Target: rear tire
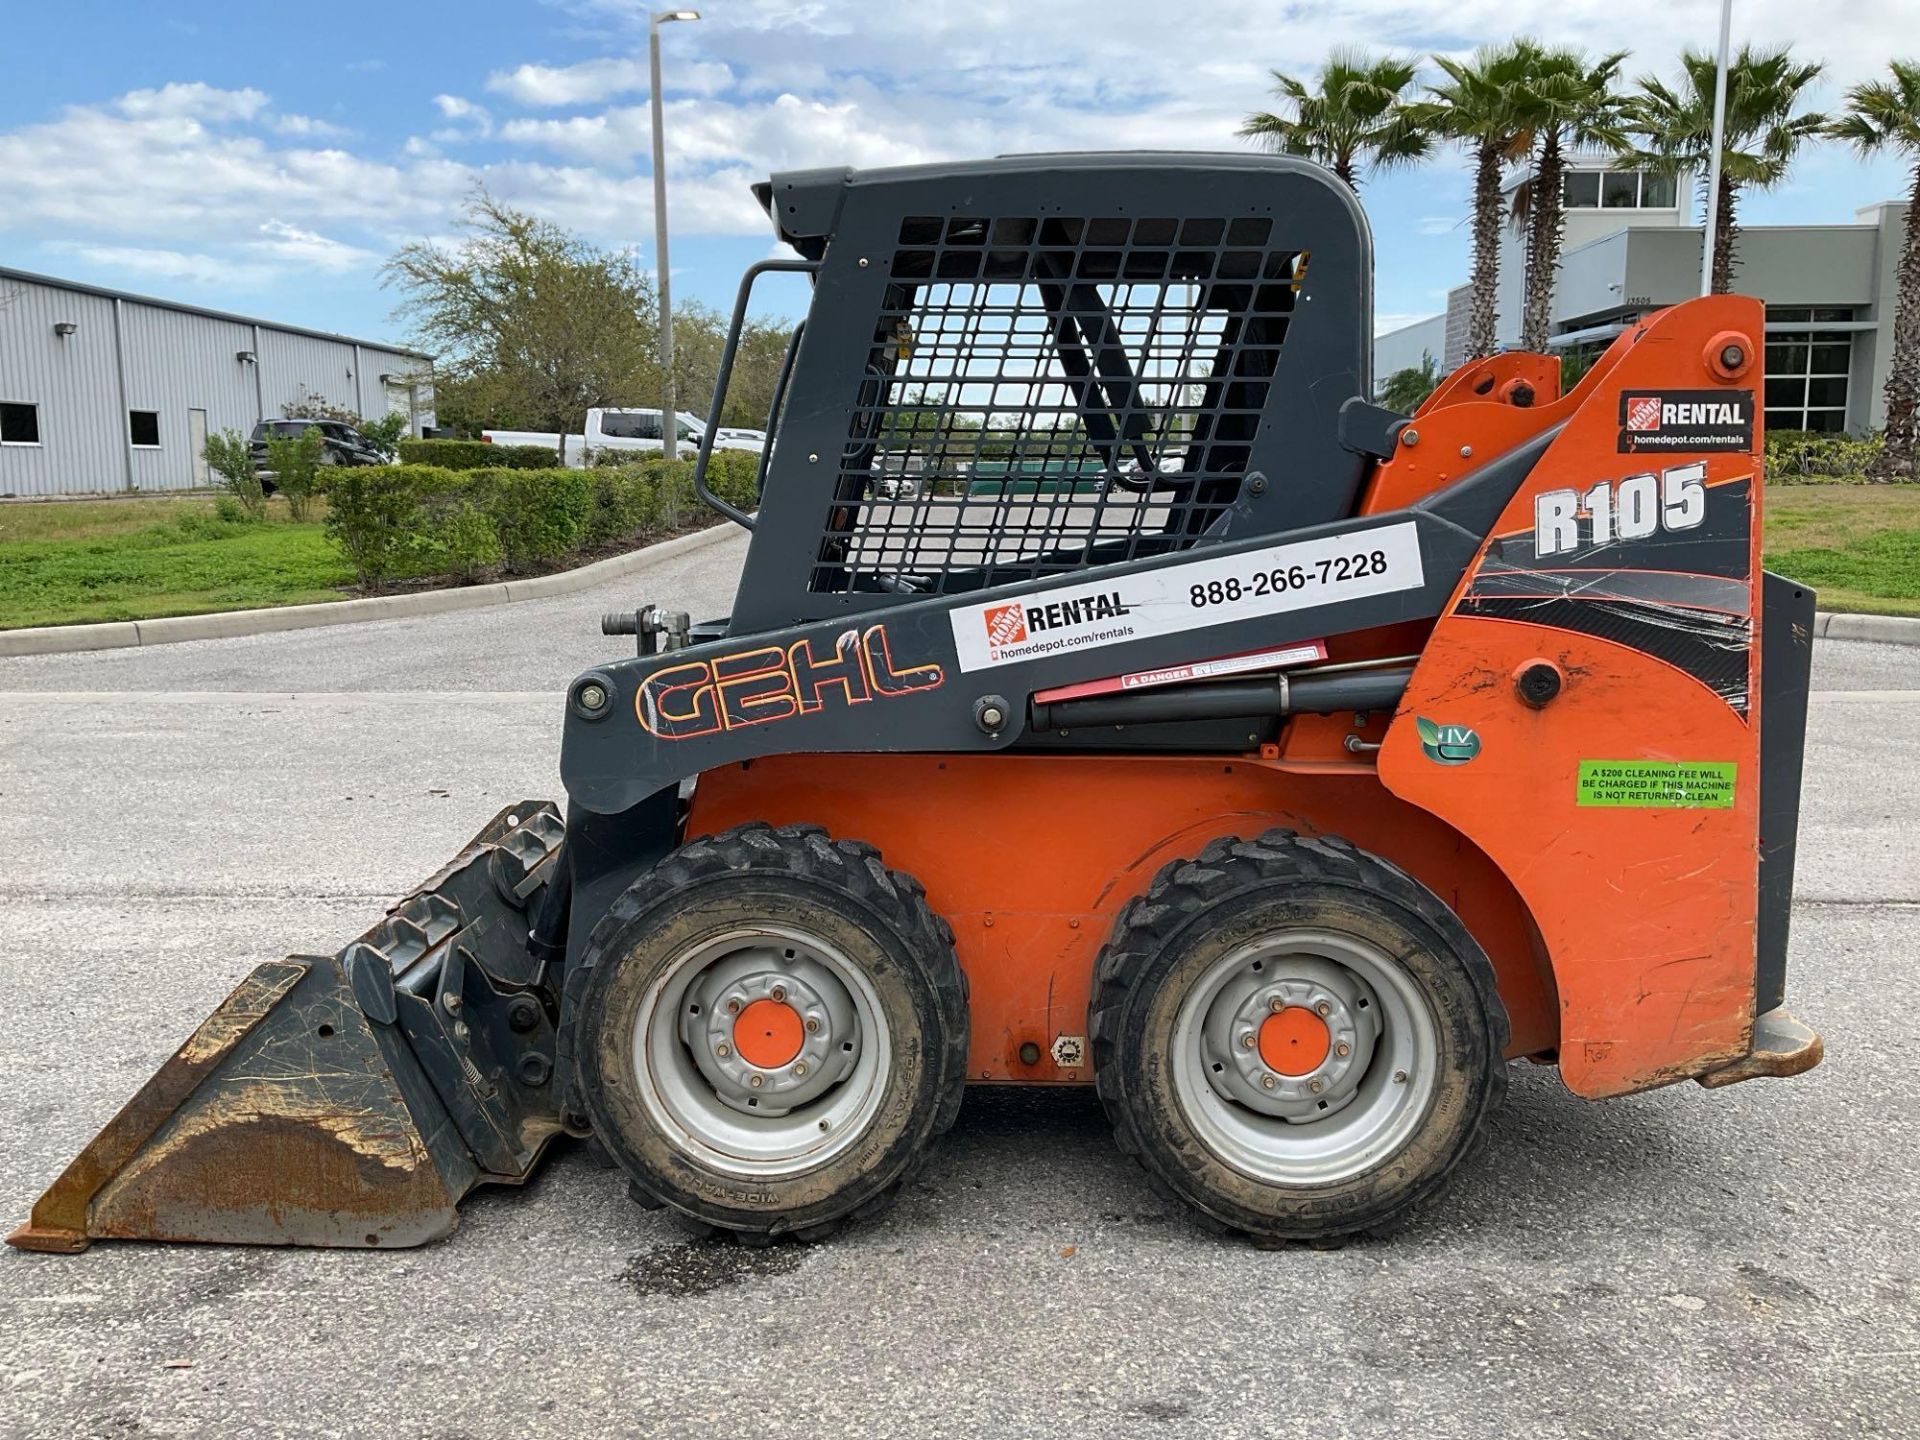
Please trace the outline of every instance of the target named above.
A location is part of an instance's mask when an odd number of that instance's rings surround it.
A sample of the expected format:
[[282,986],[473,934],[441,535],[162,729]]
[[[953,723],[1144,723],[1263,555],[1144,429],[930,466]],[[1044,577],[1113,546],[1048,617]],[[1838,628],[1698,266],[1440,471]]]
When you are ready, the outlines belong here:
[[1308,838],[1273,830],[1256,841],[1217,839],[1194,860],[1173,862],[1122,913],[1098,964],[1090,1020],[1096,1087],[1122,1148],[1215,1227],[1266,1241],[1314,1241],[1393,1230],[1444,1189],[1505,1092],[1508,1022],[1487,956],[1438,897],[1390,863],[1334,837]]
[[949,927],[927,907],[919,881],[884,866],[872,846],[830,838],[817,827],[754,824],[686,844],[629,887],[594,930],[583,962],[592,970],[582,1002],[580,1048],[585,1093],[595,1132],[628,1173],[638,1194],[661,1201],[692,1220],[741,1236],[821,1238],[846,1217],[878,1212],[924,1157],[930,1140],[953,1124],[961,1102],[968,1037],[966,994]]

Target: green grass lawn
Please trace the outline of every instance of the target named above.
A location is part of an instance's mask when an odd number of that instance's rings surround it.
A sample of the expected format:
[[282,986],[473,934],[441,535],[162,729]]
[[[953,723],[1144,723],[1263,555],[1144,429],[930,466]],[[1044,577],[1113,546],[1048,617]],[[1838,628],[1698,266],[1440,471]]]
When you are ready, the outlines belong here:
[[[0,504],[0,629],[80,622],[138,619],[339,599],[350,593],[352,571],[326,539],[318,522],[294,525],[278,501],[267,524],[236,524],[218,519],[211,496],[111,498],[94,501]],[[1920,615],[1920,485],[1769,486],[1766,493],[1766,564],[1819,591],[1821,609]]]
[[1768,486],[1765,496],[1765,561],[1768,568],[1815,588],[1822,610],[1920,616],[1920,485]]
[[353,573],[315,523],[292,524],[279,504],[266,524],[236,524],[218,519],[210,497],[146,498],[0,505],[0,629],[84,622],[137,619],[344,599]]

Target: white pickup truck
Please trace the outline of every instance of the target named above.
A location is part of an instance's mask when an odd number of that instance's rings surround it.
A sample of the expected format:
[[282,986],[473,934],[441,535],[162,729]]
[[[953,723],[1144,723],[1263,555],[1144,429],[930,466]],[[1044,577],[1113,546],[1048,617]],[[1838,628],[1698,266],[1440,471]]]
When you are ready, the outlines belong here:
[[[564,442],[563,463],[574,468],[585,468],[599,451],[610,450],[657,454],[664,451],[662,413],[659,409],[594,407],[587,411],[585,434],[560,435],[556,432],[482,431],[483,443],[538,446],[561,453]],[[706,429],[705,422],[690,413],[680,412],[678,442],[681,457],[690,459]],[[722,428],[715,436],[715,448],[761,453],[765,441],[748,438],[750,433]]]

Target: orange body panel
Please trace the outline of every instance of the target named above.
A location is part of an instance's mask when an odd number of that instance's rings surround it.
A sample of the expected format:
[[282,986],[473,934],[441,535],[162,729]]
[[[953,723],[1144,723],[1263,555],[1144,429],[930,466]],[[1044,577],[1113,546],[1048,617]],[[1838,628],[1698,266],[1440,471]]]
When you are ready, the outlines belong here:
[[[692,838],[753,820],[824,825],[833,834],[877,844],[886,861],[923,881],[931,907],[952,925],[971,993],[972,1037],[969,1073],[976,1081],[1090,1082],[1084,1036],[1093,966],[1117,914],[1169,860],[1191,856],[1217,835],[1254,835],[1277,825],[1306,833],[1337,833],[1402,865],[1452,905],[1492,958],[1513,1024],[1513,1054],[1545,1051],[1555,1046],[1556,1004],[1524,907],[1488,857],[1438,821],[1383,791],[1367,766],[1344,759],[1302,763],[1209,757],[874,755],[777,756],[706,772],[696,786],[686,832]],[[1024,1045],[1033,1045],[1037,1061],[1021,1059]]]
[[[1393,716],[1294,716],[1277,744],[1245,758],[1044,754],[775,756],[707,772],[698,780],[686,829],[692,837],[754,820],[812,823],[879,846],[888,862],[920,877],[934,909],[950,921],[972,989],[971,1075],[980,1081],[1086,1082],[1085,1021],[1092,968],[1117,914],[1168,860],[1194,855],[1212,838],[1279,827],[1343,836],[1402,865],[1449,903],[1492,958],[1513,1026],[1512,1054],[1556,1054],[1570,1090],[1598,1098],[1702,1074],[1748,1053],[1753,1033],[1758,900],[1760,427],[1755,416],[1749,449],[1671,449],[1671,460],[1704,466],[1704,492],[1749,508],[1743,577],[1670,572],[1600,555],[1634,583],[1669,574],[1732,589],[1717,643],[1743,693],[1724,694],[1655,650],[1528,618],[1530,601],[1498,617],[1461,610],[1482,569],[1500,580],[1554,575],[1552,559],[1516,571],[1493,550],[1535,528],[1535,499],[1545,491],[1579,492],[1659,471],[1665,462],[1628,444],[1627,395],[1761,393],[1759,303],[1723,296],[1665,310],[1614,343],[1567,396],[1557,395],[1557,361],[1509,355],[1464,367],[1424,405],[1393,458],[1374,468],[1358,508],[1368,515],[1404,507],[1555,426],[1564,426],[1503,513],[1440,619],[1326,637],[1330,661],[1418,655],[1408,692]],[[1579,803],[1585,762],[1733,767],[1731,792],[1710,805]],[[1418,733],[1418,719],[1475,732],[1474,753],[1436,763]],[[1521,701],[1518,672],[1541,661],[1557,668],[1563,688],[1540,709]],[[1660,581],[1639,602],[1660,626],[1687,629],[1690,600],[1661,598]],[[1731,340],[1746,346],[1736,374],[1715,363]],[[1595,541],[1578,573],[1595,574]],[[1523,383],[1534,403],[1513,403]]]
[[[1641,651],[1597,637],[1457,612],[1458,594],[1431,634],[1379,759],[1379,777],[1391,791],[1453,825],[1487,852],[1526,902],[1550,954],[1560,999],[1560,1065],[1568,1088],[1586,1097],[1620,1094],[1695,1075],[1748,1053],[1753,1020],[1758,869],[1759,615],[1754,612],[1744,714],[1687,673]],[[1567,486],[1577,490],[1660,467],[1660,459],[1620,452],[1621,415],[1614,398],[1620,390],[1709,391],[1731,383],[1711,370],[1707,355],[1727,333],[1744,336],[1751,367],[1738,378],[1739,389],[1760,392],[1761,307],[1752,300],[1718,297],[1665,311],[1608,352],[1602,401],[1577,409],[1495,526],[1496,535],[1532,530],[1536,495]],[[1622,760],[1736,765],[1732,803],[1724,808],[1630,808],[1577,803],[1580,762]],[[1676,455],[1705,463],[1708,488],[1751,480],[1750,596],[1758,589],[1761,479],[1758,424],[1752,452]],[[1481,747],[1471,763],[1439,766],[1424,757],[1413,716],[1474,729]],[[1566,677],[1563,695],[1538,711],[1521,702],[1513,680],[1520,666],[1544,658]]]

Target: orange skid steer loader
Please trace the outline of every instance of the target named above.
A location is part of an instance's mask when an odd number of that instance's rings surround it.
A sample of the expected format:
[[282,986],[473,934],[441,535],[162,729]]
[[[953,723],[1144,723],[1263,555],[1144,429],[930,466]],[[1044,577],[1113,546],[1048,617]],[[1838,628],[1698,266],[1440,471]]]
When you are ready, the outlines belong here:
[[[1782,1008],[1814,597],[1760,568],[1762,307],[1745,298],[1700,298],[1631,324],[1568,394],[1554,359],[1517,353],[1465,365],[1410,418],[1369,402],[1370,236],[1352,194],[1313,165],[1272,157],[1121,154],[780,175],[757,192],[795,258],[757,264],[744,280],[695,482],[703,498],[753,535],[730,616],[701,623],[655,605],[603,623],[636,643],[570,684],[562,756],[567,803],[511,806],[452,863],[340,952],[261,964],[52,1185],[12,1244],[68,1252],[101,1237],[391,1247],[447,1235],[470,1188],[525,1180],[554,1136],[596,1136],[642,1200],[751,1241],[818,1237],[887,1201],[956,1117],[967,1084],[1094,1085],[1123,1148],[1214,1227],[1269,1240],[1386,1232],[1443,1189],[1502,1096],[1509,1060],[1551,1061],[1580,1097],[1800,1073],[1819,1061],[1820,1039]],[[813,300],[782,368],[754,505],[712,495],[703,476],[754,278],[771,270],[810,275]]]

